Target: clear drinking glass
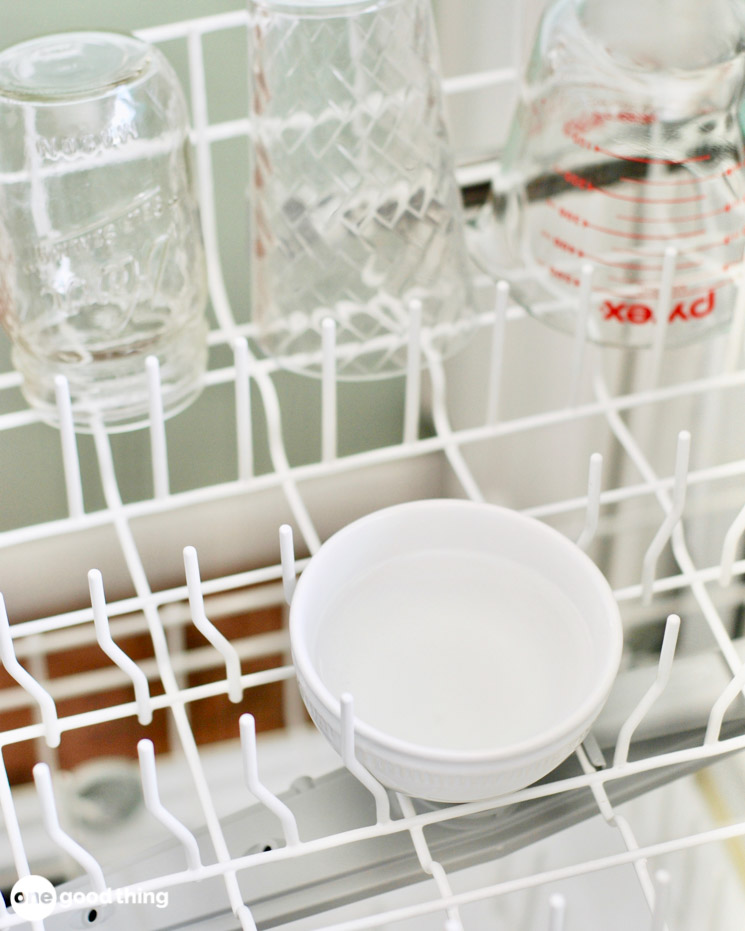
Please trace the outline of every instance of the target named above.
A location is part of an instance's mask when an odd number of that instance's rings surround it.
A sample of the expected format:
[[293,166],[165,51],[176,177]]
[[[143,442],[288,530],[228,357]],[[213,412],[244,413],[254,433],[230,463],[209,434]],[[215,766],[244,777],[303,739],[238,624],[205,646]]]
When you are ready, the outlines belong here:
[[125,35],[81,32],[42,37],[0,52],[0,314],[12,340],[14,364],[23,377],[24,396],[52,422],[56,419],[55,376],[68,377],[76,429],[89,430],[96,419],[110,430],[127,429],[146,421],[148,408],[145,360],[151,354],[159,359],[165,412],[173,415],[197,396],[206,362],[206,276],[197,205],[191,176],[188,119],[183,93],[173,70],[161,53],[140,40]]
[[[561,0],[550,5],[541,23],[503,159],[482,221],[480,255],[493,274],[512,278],[514,295],[547,322],[573,333],[583,266],[593,264],[593,296],[588,323],[589,338],[605,343],[636,347],[652,345],[657,322],[667,326],[666,343],[683,344],[729,325],[742,273],[745,244],[745,150],[743,134],[743,89],[745,85],[745,5],[736,0]],[[663,287],[663,267],[674,268],[671,288]]]
[[312,374],[320,372],[321,323],[326,317],[335,319],[340,354],[337,371],[342,378],[368,378],[403,371],[412,302],[420,302],[425,336],[434,352],[444,356],[461,346],[471,331],[473,308],[464,238],[462,207],[444,120],[437,46],[429,0],[295,0],[248,0],[251,71],[252,167],[250,193],[253,311],[262,347],[289,369]]

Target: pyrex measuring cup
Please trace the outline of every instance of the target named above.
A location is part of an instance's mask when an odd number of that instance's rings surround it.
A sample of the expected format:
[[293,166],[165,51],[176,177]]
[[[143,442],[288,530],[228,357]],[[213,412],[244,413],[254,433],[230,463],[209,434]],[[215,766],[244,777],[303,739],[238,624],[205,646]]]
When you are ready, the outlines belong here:
[[512,279],[514,296],[547,322],[573,333],[583,273],[591,263],[593,293],[587,326],[591,340],[630,346],[650,346],[658,323],[667,326],[666,344],[685,343],[727,325],[732,316],[745,248],[745,151],[743,143],[742,98],[745,69],[745,4],[732,0],[701,3],[696,0],[560,0],[549,8],[542,22],[506,148],[481,226],[484,233],[480,250],[490,270]]

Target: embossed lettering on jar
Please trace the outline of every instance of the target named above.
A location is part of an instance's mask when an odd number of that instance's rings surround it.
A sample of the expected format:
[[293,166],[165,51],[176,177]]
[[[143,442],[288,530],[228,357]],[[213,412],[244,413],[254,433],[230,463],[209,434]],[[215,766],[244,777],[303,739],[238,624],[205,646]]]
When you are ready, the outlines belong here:
[[166,414],[180,410],[198,394],[206,361],[206,281],[203,250],[191,170],[186,107],[176,76],[162,53],[131,37],[98,33],[73,33],[34,40],[0,54],[0,119],[8,129],[0,140],[0,274],[2,278],[3,320],[14,342],[14,363],[22,375],[25,397],[50,420],[55,420],[54,377],[62,373],[68,379],[77,428],[90,429],[97,418],[110,429],[126,429],[147,419],[148,405],[145,359],[150,354],[159,358]]

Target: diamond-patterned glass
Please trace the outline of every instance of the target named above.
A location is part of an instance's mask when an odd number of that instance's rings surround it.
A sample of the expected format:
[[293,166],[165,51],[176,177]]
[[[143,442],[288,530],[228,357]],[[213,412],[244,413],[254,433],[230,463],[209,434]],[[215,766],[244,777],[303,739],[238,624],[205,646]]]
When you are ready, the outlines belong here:
[[421,301],[423,331],[433,351],[446,356],[466,341],[474,314],[464,238],[462,210],[444,119],[438,55],[429,0],[364,0],[341,5],[327,2],[292,4],[270,0],[249,0],[251,65],[252,177],[250,197],[253,310],[264,349],[290,368],[311,373],[320,372],[321,321],[330,316],[336,321],[340,377],[355,378],[394,374],[405,367],[410,308],[413,300]]

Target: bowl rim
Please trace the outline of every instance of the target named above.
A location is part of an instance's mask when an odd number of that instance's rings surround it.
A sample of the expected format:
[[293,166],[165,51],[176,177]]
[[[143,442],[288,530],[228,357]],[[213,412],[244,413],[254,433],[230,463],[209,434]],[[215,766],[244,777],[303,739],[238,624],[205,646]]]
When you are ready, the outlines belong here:
[[302,614],[305,593],[317,572],[323,571],[323,563],[337,547],[347,545],[349,539],[373,522],[385,520],[388,513],[429,509],[456,512],[476,509],[492,513],[495,518],[528,526],[551,545],[567,552],[581,565],[589,583],[594,587],[605,607],[608,635],[608,650],[604,663],[598,665],[598,673],[591,688],[571,715],[552,727],[529,739],[487,750],[465,751],[414,743],[394,736],[355,717],[354,724],[357,748],[373,753],[376,746],[421,763],[495,764],[521,761],[553,752],[585,731],[599,714],[615,680],[620,664],[623,646],[623,631],[620,611],[609,584],[600,570],[585,552],[555,528],[518,511],[498,505],[453,498],[437,498],[404,502],[371,512],[345,526],[329,537],[310,560],[299,578],[290,607],[289,631],[293,660],[298,677],[340,733],[341,703],[325,685],[316,671],[310,657]]

